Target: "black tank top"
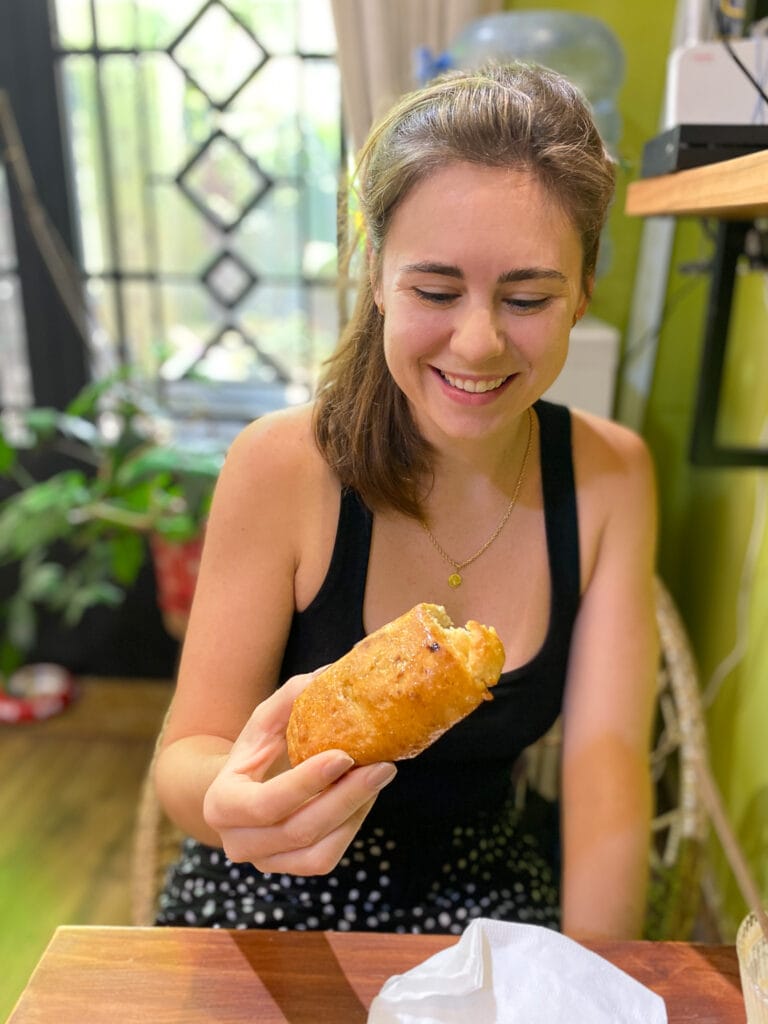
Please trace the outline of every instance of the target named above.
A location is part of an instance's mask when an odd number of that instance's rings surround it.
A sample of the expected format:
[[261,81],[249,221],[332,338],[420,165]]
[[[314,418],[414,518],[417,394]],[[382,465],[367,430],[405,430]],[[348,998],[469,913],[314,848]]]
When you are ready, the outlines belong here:
[[[503,673],[493,692],[494,699],[483,704],[418,757],[398,764],[398,776],[379,796],[365,824],[430,829],[472,819],[479,812],[491,812],[502,804],[508,793],[511,767],[523,749],[550,729],[561,710],[572,629],[579,603],[580,583],[578,522],[572,458],[570,412],[564,407],[540,400],[535,406],[540,425],[542,482],[551,589],[551,607],[547,633],[541,649],[523,666]],[[309,607],[294,614],[280,674],[280,683],[296,673],[311,671],[342,656],[364,636],[363,606],[372,528],[372,514],[353,490],[342,492],[336,540],[326,579]],[[509,586],[522,585],[512,577]]]

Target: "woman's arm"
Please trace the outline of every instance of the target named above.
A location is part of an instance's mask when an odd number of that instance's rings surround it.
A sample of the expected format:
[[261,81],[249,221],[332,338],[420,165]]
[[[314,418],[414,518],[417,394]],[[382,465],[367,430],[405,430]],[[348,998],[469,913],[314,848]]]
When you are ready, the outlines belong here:
[[189,834],[206,843],[224,847],[234,859],[252,861],[265,869],[312,873],[330,870],[356,831],[383,780],[393,772],[378,766],[350,771],[351,761],[339,752],[326,752],[291,770],[285,756],[285,727],[294,697],[310,677],[299,677],[274,693],[298,591],[311,595],[322,581],[332,549],[338,515],[338,488],[314,447],[306,409],[266,418],[246,429],[231,447],[215,491],[190,621],[180,663],[177,686],[154,774],[159,797],[170,817]]
[[573,636],[564,709],[563,778],[563,931],[576,937],[640,937],[645,913],[652,796],[650,773],[650,735],[655,705],[658,652],[654,604],[656,502],[652,462],[642,440],[618,425],[589,419],[575,420],[574,431],[580,526],[586,583]]

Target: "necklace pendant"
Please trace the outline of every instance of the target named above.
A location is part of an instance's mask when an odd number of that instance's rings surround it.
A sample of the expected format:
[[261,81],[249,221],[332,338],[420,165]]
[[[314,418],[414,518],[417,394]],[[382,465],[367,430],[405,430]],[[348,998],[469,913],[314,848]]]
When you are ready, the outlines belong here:
[[462,577],[459,572],[453,572],[448,578],[448,582],[451,587],[455,589],[459,587],[462,583]]

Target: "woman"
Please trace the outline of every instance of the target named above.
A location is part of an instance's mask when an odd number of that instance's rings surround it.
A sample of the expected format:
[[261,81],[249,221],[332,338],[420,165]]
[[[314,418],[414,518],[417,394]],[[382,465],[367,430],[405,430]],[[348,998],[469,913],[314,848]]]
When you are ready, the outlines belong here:
[[[579,94],[556,73],[520,65],[449,75],[404,98],[373,131],[362,152],[357,179],[367,247],[367,266],[354,314],[312,407],[288,410],[255,422],[235,440],[217,487],[177,688],[156,774],[165,809],[192,836],[161,900],[160,924],[458,932],[477,915],[536,922],[583,936],[637,937],[642,927],[650,809],[648,753],[657,654],[653,610],[655,506],[651,461],[639,438],[615,423],[539,401],[564,365],[570,329],[585,312],[592,289],[599,238],[613,190],[613,167]],[[505,672],[489,701],[413,761],[357,767],[341,751],[327,751],[290,770],[283,741],[291,703],[314,671],[420,600],[444,604],[456,623],[472,618],[495,626],[506,647]],[[563,712],[562,866],[513,808],[510,769],[523,748],[542,735]]]

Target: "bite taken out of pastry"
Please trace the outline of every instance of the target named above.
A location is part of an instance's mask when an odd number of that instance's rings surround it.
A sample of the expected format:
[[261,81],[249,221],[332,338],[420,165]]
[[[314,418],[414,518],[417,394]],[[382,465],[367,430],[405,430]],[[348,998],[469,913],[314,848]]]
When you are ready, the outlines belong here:
[[504,662],[504,647],[494,628],[469,620],[465,626],[455,626],[442,606],[423,602],[358,642],[347,654],[323,670],[295,700],[287,730],[288,755],[293,766],[326,749],[344,749],[358,765],[414,757],[491,696],[490,690],[498,681]]

